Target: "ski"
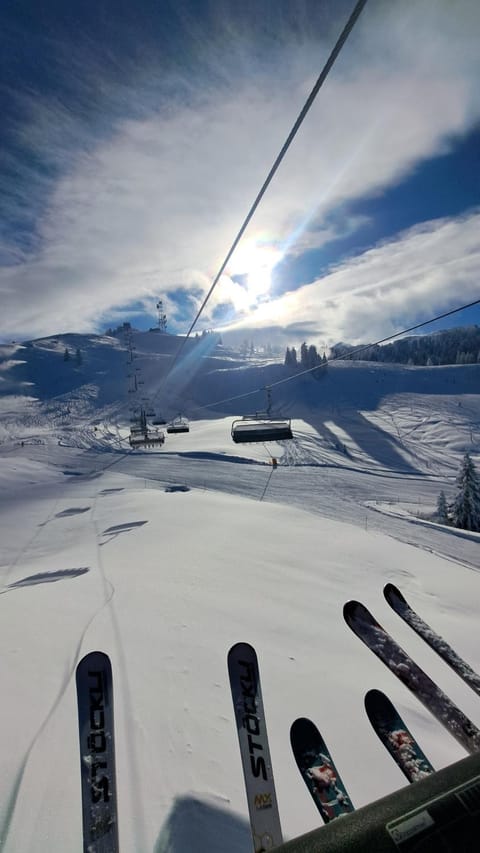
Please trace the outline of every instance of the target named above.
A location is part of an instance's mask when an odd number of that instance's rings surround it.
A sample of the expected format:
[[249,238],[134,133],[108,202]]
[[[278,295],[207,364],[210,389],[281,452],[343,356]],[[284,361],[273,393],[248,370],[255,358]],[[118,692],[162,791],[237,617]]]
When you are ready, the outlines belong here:
[[325,823],[329,822],[354,810],[353,805],[339,774],[326,744],[316,725],[310,720],[306,718],[299,718],[292,724],[290,732],[291,745],[297,765],[311,795]]
[[384,595],[388,603],[397,614],[449,665],[476,694],[480,696],[480,676],[454,651],[450,645],[427,624],[412,608],[395,585],[388,583],[384,589]]
[[76,672],[77,699],[78,705],[81,772],[83,839],[83,853],[115,853],[119,850],[118,835],[115,764],[113,691],[111,663],[107,655],[99,651],[88,653],[79,663]]
[[365,710],[375,732],[409,782],[413,783],[431,774],[434,769],[405,724],[395,707],[385,694],[378,690],[372,689],[365,695]]
[[242,642],[234,645],[228,653],[228,667],[231,691],[238,734],[251,828],[255,853],[272,849],[282,843],[282,835],[267,734],[257,657],[254,649],[251,645]]
[[350,601],[344,605],[344,618],[351,629],[367,646],[414,694],[430,712],[457,740],[470,754],[480,750],[480,731],[433,681],[396,642],[374,618],[365,606],[356,601]]

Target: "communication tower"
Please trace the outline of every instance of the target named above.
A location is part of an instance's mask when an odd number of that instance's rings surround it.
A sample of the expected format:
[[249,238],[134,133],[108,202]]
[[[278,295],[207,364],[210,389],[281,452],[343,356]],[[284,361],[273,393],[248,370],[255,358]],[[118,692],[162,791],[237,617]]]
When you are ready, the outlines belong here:
[[164,313],[162,300],[159,300],[156,306],[158,314],[158,328],[160,333],[166,333],[167,323],[167,318],[166,313]]

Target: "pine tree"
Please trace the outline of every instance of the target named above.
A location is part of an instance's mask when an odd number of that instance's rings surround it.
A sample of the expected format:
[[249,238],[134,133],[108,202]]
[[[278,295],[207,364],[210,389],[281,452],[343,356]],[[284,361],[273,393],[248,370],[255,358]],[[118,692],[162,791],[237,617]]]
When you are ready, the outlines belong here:
[[452,518],[454,526],[463,529],[473,531],[480,532],[480,481],[475,467],[468,453],[465,453],[460,471],[457,480],[458,492],[452,507]]
[[81,365],[83,362],[81,351],[78,347],[76,350],[75,361],[77,366],[81,366]]
[[436,517],[439,523],[444,524],[449,524],[448,506],[446,500],[445,494],[443,490],[442,490],[439,495],[437,502]]
[[304,369],[308,368],[308,348],[306,342],[303,342],[300,349],[301,358],[300,356],[301,365]]
[[315,345],[310,345],[308,349],[308,356],[307,360],[309,368],[314,368],[320,362],[319,357]]
[[70,360],[70,353],[68,347],[66,347],[64,353],[63,359],[65,362]]
[[290,362],[292,367],[298,367],[297,354],[295,347],[292,347],[291,354],[291,358]]
[[291,352],[289,348],[287,346],[285,355],[284,364],[286,367],[291,366],[292,361]]

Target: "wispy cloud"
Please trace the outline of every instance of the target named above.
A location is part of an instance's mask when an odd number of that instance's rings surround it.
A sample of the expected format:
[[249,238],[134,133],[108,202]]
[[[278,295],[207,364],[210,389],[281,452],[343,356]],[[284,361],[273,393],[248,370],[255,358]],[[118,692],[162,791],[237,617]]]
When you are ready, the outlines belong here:
[[[89,67],[95,71],[97,98],[114,106],[99,124],[86,115],[91,75],[78,102],[63,103],[51,98],[22,106],[30,121],[15,128],[22,157],[17,161],[18,191],[5,196],[3,214],[13,225],[1,242],[5,264],[0,270],[3,335],[32,336],[67,330],[85,331],[100,327],[104,315],[132,302],[162,296],[167,310],[177,311],[172,297],[179,287],[191,290],[194,302],[205,292],[327,55],[333,39],[311,38],[306,27],[291,43],[282,28],[274,48],[258,57],[254,15],[244,28],[236,54],[228,53],[236,33],[223,48],[217,41],[213,53],[217,73],[198,77],[152,66],[151,59],[131,65],[132,83],[117,83],[96,55]],[[423,159],[448,148],[454,136],[466,131],[480,118],[479,56],[480,8],[476,2],[413,0],[400,4],[370,3],[246,235],[295,253],[323,244],[332,237],[331,214],[339,205],[382,190],[417,166]],[[348,265],[352,275],[338,271],[322,280],[322,299],[343,296],[352,308],[325,312],[321,324],[349,339],[361,338],[373,297],[359,275],[388,249],[382,247]],[[405,279],[387,287],[383,278],[376,304],[386,322],[406,316]],[[444,223],[391,244],[390,254],[432,239],[439,229],[464,229],[466,224]],[[29,197],[35,221],[26,239],[14,226]],[[299,318],[308,316],[311,288],[301,288],[294,296]],[[446,302],[447,285],[429,289],[433,309]],[[209,311],[225,301],[230,282],[217,290]],[[264,323],[279,321],[272,302]],[[472,252],[463,258],[462,267],[476,263]],[[434,275],[442,282],[449,271],[446,266]],[[257,324],[268,309],[264,305],[254,318]],[[71,61],[80,76],[81,56]],[[414,270],[408,292],[415,293]],[[461,251],[461,240],[451,237]]]

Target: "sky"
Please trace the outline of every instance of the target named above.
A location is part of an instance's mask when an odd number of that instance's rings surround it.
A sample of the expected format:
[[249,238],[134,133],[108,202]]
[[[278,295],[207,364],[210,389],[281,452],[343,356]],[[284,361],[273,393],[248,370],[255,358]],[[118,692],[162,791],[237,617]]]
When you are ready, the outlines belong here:
[[[140,329],[155,325],[157,300],[162,298],[170,332],[186,332],[354,5],[346,0],[171,0],[131,2],[88,0],[74,7],[56,0],[45,3],[5,0],[0,13],[0,254],[1,340],[32,338],[66,331],[95,332],[128,320]],[[303,340],[323,346],[342,340],[353,343],[376,340],[479,298],[480,168],[480,5],[474,0],[405,0],[401,3],[369,0],[196,327],[219,329],[223,336],[295,345]],[[448,326],[480,322],[478,307],[454,316]]]

